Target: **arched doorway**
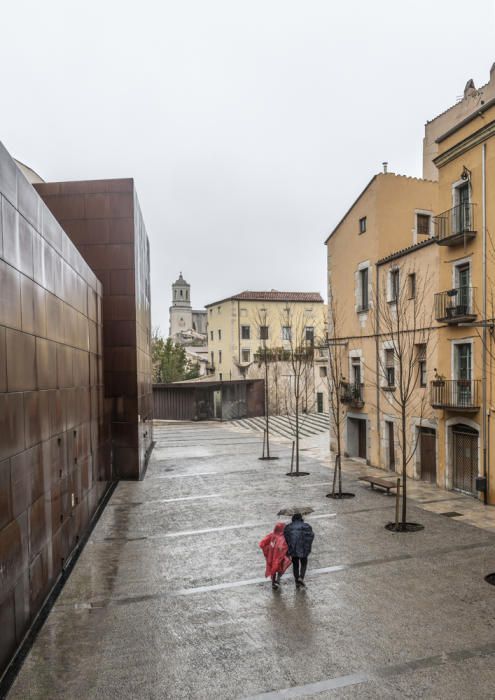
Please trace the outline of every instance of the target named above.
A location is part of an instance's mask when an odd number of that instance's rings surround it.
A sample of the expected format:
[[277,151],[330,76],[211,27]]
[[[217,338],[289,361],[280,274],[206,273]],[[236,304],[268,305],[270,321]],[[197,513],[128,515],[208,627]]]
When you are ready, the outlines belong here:
[[478,445],[479,439],[479,435],[478,431],[467,425],[460,423],[452,426],[452,453],[453,475],[452,488],[456,490],[473,495],[477,495],[476,486],[476,478],[478,475],[478,456],[479,450]]

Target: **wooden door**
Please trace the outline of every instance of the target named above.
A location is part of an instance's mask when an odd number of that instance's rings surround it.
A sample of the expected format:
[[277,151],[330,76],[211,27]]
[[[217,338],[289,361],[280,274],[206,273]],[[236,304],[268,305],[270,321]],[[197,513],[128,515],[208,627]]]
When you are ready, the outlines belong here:
[[396,471],[395,456],[395,451],[394,428],[394,423],[391,421],[387,421],[388,446],[389,458],[389,471]]
[[453,443],[453,488],[462,492],[474,495],[477,494],[475,481],[478,474],[478,433],[467,426],[461,425],[456,426],[452,429]]
[[421,476],[421,479],[432,483],[436,483],[436,435],[435,430],[421,427],[419,439]]

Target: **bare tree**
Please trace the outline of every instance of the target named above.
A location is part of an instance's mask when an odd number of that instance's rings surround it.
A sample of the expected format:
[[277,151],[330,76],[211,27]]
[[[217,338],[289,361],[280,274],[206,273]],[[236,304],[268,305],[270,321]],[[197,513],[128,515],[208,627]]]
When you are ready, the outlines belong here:
[[342,470],[341,463],[343,431],[347,413],[346,404],[348,399],[352,398],[356,391],[361,392],[361,384],[358,388],[346,380],[348,357],[348,340],[341,335],[341,316],[337,301],[330,288],[329,298],[328,321],[328,331],[325,346],[327,350],[327,378],[330,425],[335,442],[335,455],[332,491],[327,496],[333,498],[341,499],[355,496],[353,494],[342,491]]
[[282,330],[283,352],[283,360],[287,365],[288,372],[284,386],[284,397],[285,411],[290,429],[294,436],[295,454],[295,470],[289,473],[294,476],[301,476],[309,473],[300,471],[300,439],[301,429],[304,423],[304,416],[309,414],[315,407],[314,370],[315,322],[314,317],[308,317],[305,312],[294,305],[288,304],[283,309],[280,316]]
[[258,362],[263,366],[264,382],[265,423],[263,453],[260,459],[265,460],[275,460],[279,458],[270,455],[270,382],[270,370],[277,366],[277,355],[269,345],[269,333],[270,319],[266,308],[257,308],[255,318],[255,327],[257,336],[260,341],[260,347],[256,355]]
[[401,532],[416,529],[413,524],[407,522],[407,467],[415,455],[418,446],[419,428],[414,438],[408,439],[408,424],[414,416],[418,421],[418,428],[421,427],[428,401],[427,389],[420,389],[420,377],[426,357],[426,352],[432,353],[432,332],[433,314],[428,281],[428,271],[424,271],[424,277],[414,268],[401,268],[393,266],[388,269],[387,282],[375,296],[372,312],[375,316],[377,336],[381,347],[377,348],[376,369],[376,381],[386,390],[391,404],[398,414],[400,425],[398,435],[402,472],[402,494],[400,522],[398,526]]

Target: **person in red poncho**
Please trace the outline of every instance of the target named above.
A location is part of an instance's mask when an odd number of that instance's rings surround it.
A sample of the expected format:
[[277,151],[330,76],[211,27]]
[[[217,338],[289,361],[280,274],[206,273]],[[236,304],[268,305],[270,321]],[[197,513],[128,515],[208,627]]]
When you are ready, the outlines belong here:
[[279,588],[281,575],[286,571],[291,564],[291,558],[287,556],[288,547],[284,535],[284,530],[285,524],[279,521],[275,526],[273,531],[266,536],[260,541],[259,545],[262,550],[266,560],[266,564],[265,577],[271,577],[272,583],[272,588],[275,590]]

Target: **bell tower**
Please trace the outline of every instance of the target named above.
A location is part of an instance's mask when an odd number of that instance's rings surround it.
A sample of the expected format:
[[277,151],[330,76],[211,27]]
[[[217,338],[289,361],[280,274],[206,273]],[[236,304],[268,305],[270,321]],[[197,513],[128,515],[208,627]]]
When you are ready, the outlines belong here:
[[178,279],[172,285],[172,304],[169,309],[170,321],[169,336],[173,337],[182,331],[187,331],[191,330],[193,326],[192,319],[192,309],[191,304],[190,285],[184,279],[181,272]]

